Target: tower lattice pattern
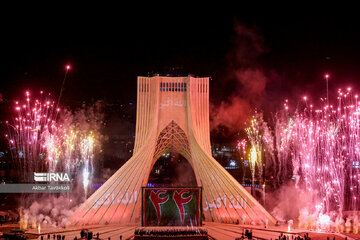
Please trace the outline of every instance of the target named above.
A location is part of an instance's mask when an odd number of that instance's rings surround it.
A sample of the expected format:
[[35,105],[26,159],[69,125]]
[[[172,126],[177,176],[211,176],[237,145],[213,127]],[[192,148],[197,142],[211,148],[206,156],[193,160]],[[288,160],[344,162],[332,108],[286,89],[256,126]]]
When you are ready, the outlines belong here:
[[185,157],[187,159],[191,158],[191,155],[188,140],[186,135],[184,131],[173,121],[170,122],[160,133],[158,138],[154,155],[154,158],[157,159],[163,154],[167,152],[175,152],[179,153]]

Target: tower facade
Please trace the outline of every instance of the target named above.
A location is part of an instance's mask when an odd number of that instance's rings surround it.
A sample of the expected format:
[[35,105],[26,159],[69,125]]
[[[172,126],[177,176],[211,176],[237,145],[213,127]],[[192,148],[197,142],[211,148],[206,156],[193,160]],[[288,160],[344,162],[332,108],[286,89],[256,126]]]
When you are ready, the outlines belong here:
[[141,223],[141,187],[147,186],[150,173],[154,164],[162,154],[169,152],[176,152],[185,157],[192,167],[196,177],[197,185],[203,187],[203,212],[206,221],[226,222],[230,223],[238,220],[242,223],[275,223],[275,219],[211,156],[209,117],[209,78],[179,77],[171,77],[155,76],[153,77],[138,77],[137,94],[137,108],[135,146],[133,156],[91,196],[86,200],[76,212],[73,219],[74,224]]

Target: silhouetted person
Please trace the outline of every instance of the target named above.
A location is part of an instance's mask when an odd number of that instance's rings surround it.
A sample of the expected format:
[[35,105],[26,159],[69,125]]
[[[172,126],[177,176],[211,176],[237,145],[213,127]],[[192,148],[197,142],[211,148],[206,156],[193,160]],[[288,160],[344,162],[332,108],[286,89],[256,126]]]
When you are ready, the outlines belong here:
[[81,238],[84,238],[85,236],[85,231],[83,230],[81,230],[80,234]]
[[252,232],[251,230],[248,234],[248,239],[252,239]]

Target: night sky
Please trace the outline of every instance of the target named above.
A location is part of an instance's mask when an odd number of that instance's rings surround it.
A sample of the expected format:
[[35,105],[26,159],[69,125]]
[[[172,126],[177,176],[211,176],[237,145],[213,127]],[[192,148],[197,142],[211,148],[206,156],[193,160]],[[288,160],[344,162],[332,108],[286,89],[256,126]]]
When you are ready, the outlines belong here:
[[[93,11],[65,9],[55,13],[54,9],[47,11],[17,11],[2,18],[1,40],[0,91],[5,99],[13,99],[27,89],[34,91],[42,89],[57,95],[60,91],[66,64],[71,64],[72,68],[65,83],[63,103],[70,106],[85,100],[102,99],[108,102],[136,102],[136,76],[156,73],[165,74],[191,74],[211,77],[211,101],[215,106],[232,95],[246,98],[251,105],[255,100],[241,95],[244,83],[233,77],[234,69],[261,69],[266,77],[265,88],[254,107],[268,108],[273,112],[285,97],[295,99],[305,94],[318,98],[325,95],[325,82],[322,75],[326,72],[331,73],[330,91],[351,85],[360,92],[360,84],[357,83],[360,76],[360,22],[358,16],[352,13],[344,14],[322,11],[311,12],[274,11],[245,8],[238,10],[215,12],[198,11],[168,12],[156,11],[140,12],[115,9],[109,6],[96,10],[96,5]],[[260,41],[261,51],[252,49],[256,43],[250,42],[235,30],[239,26],[245,28]],[[233,54],[242,50],[240,59]]]

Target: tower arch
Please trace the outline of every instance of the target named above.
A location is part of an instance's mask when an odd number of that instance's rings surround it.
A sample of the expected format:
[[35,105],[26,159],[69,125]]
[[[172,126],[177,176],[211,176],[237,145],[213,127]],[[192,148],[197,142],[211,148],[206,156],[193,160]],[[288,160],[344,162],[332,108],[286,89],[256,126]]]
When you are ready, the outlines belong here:
[[193,168],[198,186],[202,187],[203,211],[206,221],[225,222],[234,222],[238,220],[243,223],[263,223],[275,224],[275,219],[258,203],[256,199],[241,186],[211,155],[209,118],[209,78],[153,76],[155,77],[138,77],[137,97],[136,136],[133,156],[117,171],[92,195],[81,205],[74,215],[72,222],[76,225],[114,223],[141,223],[141,188],[146,186],[152,168],[156,160],[166,151],[173,150],[183,155],[189,162]]

